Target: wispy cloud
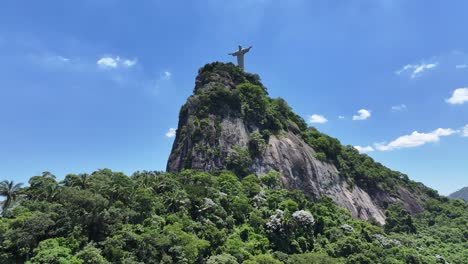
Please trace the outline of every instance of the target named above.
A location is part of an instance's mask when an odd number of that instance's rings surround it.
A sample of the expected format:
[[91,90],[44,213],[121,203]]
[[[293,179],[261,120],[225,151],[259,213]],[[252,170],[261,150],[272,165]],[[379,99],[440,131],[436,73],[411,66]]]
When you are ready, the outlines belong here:
[[166,137],[171,138],[175,137],[176,133],[176,129],[174,128],[169,128],[169,129],[165,134]]
[[361,109],[357,111],[357,115],[353,115],[352,119],[356,121],[357,120],[364,120],[368,119],[371,115],[371,111],[366,109]]
[[154,95],[158,95],[161,91],[161,88],[163,88],[171,85],[172,74],[170,71],[166,70],[166,71],[161,72],[158,77],[151,82],[151,88],[152,92]]
[[404,73],[410,73],[410,77],[413,79],[417,77],[426,71],[434,68],[438,66],[438,65],[437,61],[436,63],[428,63],[412,64],[408,64],[404,66],[400,69],[395,72],[398,75],[400,75]]
[[468,102],[468,88],[459,88],[454,90],[451,97],[447,99],[446,100],[447,103],[452,104],[462,104],[466,102]]
[[338,119],[343,120],[341,119],[345,119],[345,116],[340,115],[339,114]]
[[162,78],[162,79],[167,80],[169,80],[171,78],[172,74],[172,73],[168,71],[164,71]]
[[71,59],[54,53],[40,53],[36,54],[30,54],[27,58],[31,60],[31,62],[42,67],[60,67],[66,65],[70,65],[73,63]]
[[380,151],[388,151],[405,148],[411,148],[421,146],[426,144],[440,141],[440,137],[449,136],[458,132],[458,131],[454,130],[450,128],[438,128],[431,132],[427,133],[422,133],[415,131],[408,135],[401,136],[387,144],[385,143],[378,143],[374,144],[375,148]]
[[132,60],[128,59],[123,59],[118,56],[114,58],[112,57],[103,57],[98,60],[97,60],[96,64],[100,67],[106,69],[113,69],[121,67],[130,67],[134,66],[137,62],[136,58]]
[[70,61],[70,59],[59,55],[55,56],[53,56],[46,58],[50,61],[57,62],[61,62],[65,63]]
[[468,67],[468,65],[464,64],[458,64],[460,65],[456,65],[455,68],[458,69],[463,69]]
[[127,59],[122,62],[124,66],[125,65],[127,67],[131,67],[135,65],[137,62],[137,60],[136,59],[130,60]]
[[325,123],[329,121],[324,117],[324,116],[316,114],[314,114],[310,116],[309,121],[311,123]]
[[360,146],[354,146],[354,148],[358,150],[361,153],[366,153],[374,151],[374,148],[370,146],[364,146],[366,147]]
[[466,124],[462,129],[461,134],[463,137],[468,137],[468,124]]
[[401,105],[396,105],[391,107],[391,110],[394,112],[398,112],[403,111],[407,109],[407,106],[404,104],[399,104]]

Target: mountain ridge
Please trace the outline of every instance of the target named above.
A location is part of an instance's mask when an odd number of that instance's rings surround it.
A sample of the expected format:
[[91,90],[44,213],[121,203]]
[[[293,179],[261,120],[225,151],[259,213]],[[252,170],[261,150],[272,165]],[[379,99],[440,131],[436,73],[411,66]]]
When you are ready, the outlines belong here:
[[466,187],[464,187],[448,195],[449,198],[460,199],[465,200],[463,201],[468,201],[468,186]]

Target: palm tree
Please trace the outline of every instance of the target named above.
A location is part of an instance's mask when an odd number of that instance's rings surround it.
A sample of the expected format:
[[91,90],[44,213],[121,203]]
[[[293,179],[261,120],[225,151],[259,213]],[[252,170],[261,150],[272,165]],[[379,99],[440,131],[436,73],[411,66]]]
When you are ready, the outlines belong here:
[[89,188],[91,183],[90,180],[90,175],[86,173],[83,173],[78,175],[79,179],[79,186],[83,189],[87,189]]
[[50,172],[48,171],[44,171],[41,176],[44,178],[56,179],[56,176]]
[[0,196],[4,196],[5,200],[2,205],[2,213],[4,217],[5,215],[7,210],[17,198],[20,190],[23,183],[19,183],[15,184],[14,183],[13,181],[5,181],[7,180],[0,182]]

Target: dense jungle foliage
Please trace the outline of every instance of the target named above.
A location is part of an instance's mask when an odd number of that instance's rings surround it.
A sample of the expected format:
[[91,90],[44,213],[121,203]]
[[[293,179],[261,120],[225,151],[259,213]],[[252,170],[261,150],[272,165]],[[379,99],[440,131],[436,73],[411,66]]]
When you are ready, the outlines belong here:
[[60,182],[49,172],[30,178],[27,188],[4,180],[0,185],[0,193],[4,198],[2,216],[0,220],[0,263],[14,263],[263,263],[465,263],[468,258],[468,205],[460,200],[451,200],[437,196],[428,200],[425,213],[412,216],[396,203],[386,210],[387,224],[383,226],[351,218],[350,213],[334,204],[330,198],[322,197],[316,202],[310,202],[300,191],[288,191],[282,188],[279,173],[272,171],[260,177],[249,175],[241,179],[231,172],[223,171],[216,174],[187,170],[180,173],[138,172],[129,177],[121,173],[105,169],[88,174],[69,174]]

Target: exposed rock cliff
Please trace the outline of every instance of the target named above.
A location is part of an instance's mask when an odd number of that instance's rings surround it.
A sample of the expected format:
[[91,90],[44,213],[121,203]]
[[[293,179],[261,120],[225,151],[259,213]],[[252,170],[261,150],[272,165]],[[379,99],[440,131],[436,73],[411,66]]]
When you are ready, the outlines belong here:
[[282,99],[272,99],[267,96],[266,91],[256,75],[240,72],[237,67],[231,64],[212,63],[199,70],[194,91],[180,111],[179,123],[176,136],[167,166],[167,171],[179,171],[185,169],[198,169],[208,171],[228,169],[235,170],[239,175],[253,173],[259,176],[271,170],[275,170],[281,173],[283,182],[286,188],[303,190],[308,197],[314,199],[321,195],[328,195],[338,204],[350,210],[353,216],[366,220],[372,218],[381,223],[385,222],[384,209],[388,204],[399,201],[413,214],[424,210],[420,203],[426,196],[415,183],[409,184],[406,176],[397,174],[391,182],[387,180],[370,184],[360,177],[358,168],[351,172],[354,177],[346,176],[345,169],[349,171],[353,164],[336,166],[345,163],[346,156],[341,156],[333,161],[331,151],[322,146],[319,152],[313,147],[315,143],[314,139],[306,140],[307,128],[303,119],[295,115]]

